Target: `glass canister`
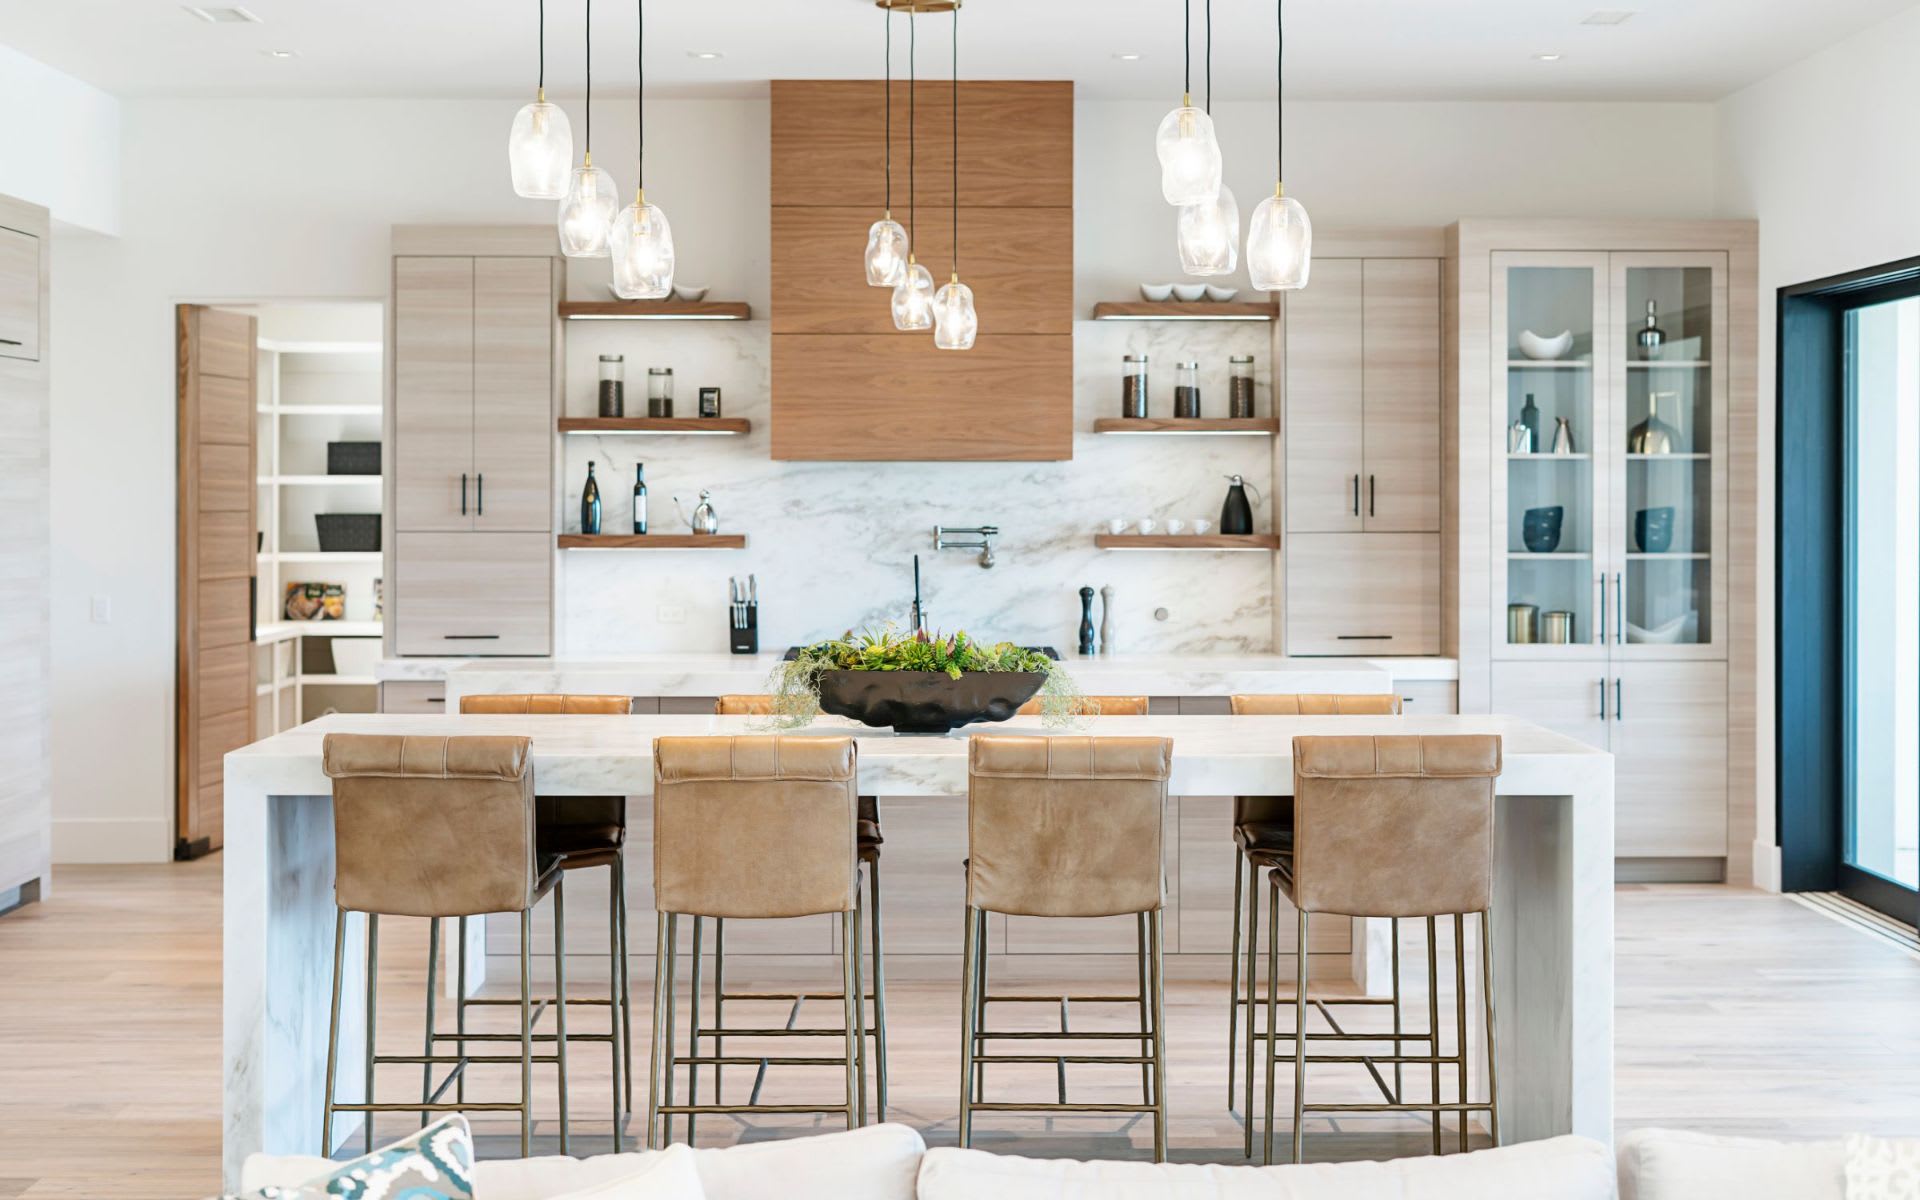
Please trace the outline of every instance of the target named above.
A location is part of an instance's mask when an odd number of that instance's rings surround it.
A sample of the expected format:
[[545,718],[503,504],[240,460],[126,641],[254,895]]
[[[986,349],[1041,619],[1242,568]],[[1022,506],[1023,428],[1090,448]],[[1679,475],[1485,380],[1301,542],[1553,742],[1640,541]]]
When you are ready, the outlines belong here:
[[1174,417],[1185,419],[1198,419],[1201,415],[1199,376],[1199,364],[1193,361],[1177,363],[1174,393]]
[[1237,355],[1229,358],[1229,416],[1233,418],[1252,418],[1255,414],[1255,391],[1253,357]]
[[671,418],[673,414],[673,368],[649,367],[648,372],[648,416],[652,418]]
[[1122,370],[1122,417],[1134,419],[1144,419],[1148,417],[1148,355],[1124,355]]
[[612,354],[599,355],[598,415],[603,418],[618,418],[624,416],[624,360],[622,355]]

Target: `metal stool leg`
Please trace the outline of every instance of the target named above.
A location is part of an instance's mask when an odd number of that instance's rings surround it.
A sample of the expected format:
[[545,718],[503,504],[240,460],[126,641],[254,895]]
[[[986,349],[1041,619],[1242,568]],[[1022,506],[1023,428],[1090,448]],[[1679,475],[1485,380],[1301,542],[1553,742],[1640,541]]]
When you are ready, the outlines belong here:
[[1309,960],[1308,948],[1309,912],[1302,908],[1297,911],[1296,974],[1294,1057],[1295,1072],[1292,1162],[1296,1164],[1303,1162],[1304,1136],[1304,1106],[1306,1031]]
[[842,970],[845,1059],[845,1093],[847,1126],[850,1131],[864,1122],[864,1069],[861,1060],[864,1039],[860,1031],[863,1020],[860,1015],[864,1002],[859,990],[858,956],[859,952],[859,913],[856,903],[856,910],[842,914]]
[[[1430,1041],[1431,1074],[1430,1083],[1430,1101],[1436,1105],[1440,1103],[1440,1080],[1437,989],[1438,985],[1436,928],[1434,917],[1426,917],[1426,928],[1428,983],[1428,1030]],[[1443,1154],[1441,1120],[1437,1107],[1431,1115],[1432,1131],[1432,1152],[1436,1155]]]
[[564,873],[555,882],[553,892],[556,1036],[554,1041],[558,1087],[559,1135],[559,1151],[562,1156],[569,1154],[569,1114],[567,1080],[567,1047],[564,896]]
[[[668,914],[668,944],[666,962],[665,997],[666,1001],[664,1031],[665,1054],[662,1087],[663,1103],[670,1108],[674,1105],[674,1098],[676,1055],[675,1024],[677,1001],[677,914]],[[672,1144],[672,1113],[661,1113],[662,1145]]]
[[980,927],[975,910],[969,908],[966,915],[964,945],[962,991],[962,1042],[961,1093],[957,1129],[957,1143],[962,1148],[970,1147],[972,1106],[975,1092],[977,1015],[977,993],[979,978],[976,960],[982,953],[979,931]]
[[[696,1058],[700,1056],[701,1022],[700,1004],[703,963],[703,918],[697,914],[693,918],[692,949],[690,963],[690,983],[689,1034],[690,1056]],[[697,1065],[690,1065],[687,1101],[689,1105],[698,1105],[699,1069]],[[688,1113],[686,1117],[688,1146],[695,1145],[697,1114]]]
[[[370,1105],[374,1102],[374,1077],[375,1073],[378,943],[378,913],[368,913],[367,918],[366,1002],[366,1049],[363,1102]],[[374,1113],[369,1111],[364,1114],[365,1153],[372,1154],[374,1147]]]
[[874,1004],[874,1053],[878,1119],[883,1122],[887,1119],[888,1103],[888,1060],[884,955],[882,931],[880,868],[877,857],[868,863],[872,973]]
[[[1262,1133],[1262,1156],[1264,1165],[1271,1165],[1273,1152],[1275,1093],[1277,1049],[1277,1020],[1279,889],[1269,871],[1269,900],[1266,1025],[1265,1118]],[[1294,1034],[1296,1040],[1302,1040],[1303,1031],[1297,1024]]]
[[[612,868],[617,910],[618,943],[617,950],[617,989],[619,993],[620,1029],[622,1068],[624,1072],[624,1113],[630,1116],[633,1111],[634,1070],[632,1049],[630,972],[628,942],[628,904],[624,866],[624,850],[616,858]],[[619,1152],[619,1137],[616,1131],[615,1151]]]
[[1483,910],[1479,916],[1483,1001],[1486,1033],[1489,1101],[1488,1119],[1492,1144],[1495,1148],[1501,1145],[1499,1126],[1495,1027],[1495,1006],[1493,994],[1492,944],[1490,934],[1490,913]]
[[851,981],[854,988],[852,995],[858,1069],[856,1075],[859,1121],[862,1126],[867,1123],[868,1107],[866,1060],[866,1005],[863,986],[863,904],[860,891],[860,882],[856,877],[854,893],[855,906],[848,931],[852,941],[843,944],[843,954],[850,954],[852,967]]
[[[426,996],[426,1014],[423,1057],[432,1057],[434,1048],[435,1007],[441,926],[441,917],[430,918]],[[432,1075],[432,1062],[424,1062],[421,1100],[423,1105],[431,1103]],[[431,1114],[423,1109],[420,1115],[422,1129],[427,1126]]]
[[[975,1055],[984,1054],[984,1044],[979,1042],[980,1033],[985,1029],[989,975],[989,948],[986,929],[987,916],[984,910],[973,910],[969,917],[977,930],[974,960],[975,974],[974,1009]],[[984,1062],[975,1061],[975,1101],[984,1104]]]
[[1152,991],[1151,1008],[1152,1046],[1152,1102],[1154,1106],[1154,1162],[1159,1163],[1166,1161],[1168,1108],[1165,1089],[1164,988],[1163,984],[1164,944],[1163,912],[1157,908],[1149,914]]
[[468,928],[468,917],[462,916],[457,921],[458,953],[456,1012],[457,1053],[460,1061],[457,1065],[458,1075],[456,1079],[456,1102],[465,1103],[466,1063],[466,1013],[468,1001],[467,946]]
[[322,1157],[332,1157],[331,1126],[335,1102],[336,1073],[343,974],[346,910],[337,907],[328,1043],[325,1074],[325,1091],[323,1105]]
[[531,999],[531,975],[532,911],[530,907],[520,913],[520,1000],[521,1022],[521,1154],[523,1158],[531,1155],[532,1119],[531,1093],[532,1089],[533,1023]]
[[[1400,930],[1399,917],[1390,919],[1391,950],[1390,955],[1392,979],[1391,989],[1394,1055],[1397,1059],[1404,1055],[1402,1033],[1400,941]],[[1403,1064],[1396,1060],[1394,1064],[1394,1103],[1404,1103]]]
[[[1465,993],[1465,927],[1463,914],[1453,915],[1457,1033],[1456,1041],[1458,1101],[1464,1105],[1468,1100],[1467,1031],[1467,999]],[[1458,1113],[1457,1145],[1460,1152],[1469,1150],[1468,1115],[1464,1109]]]
[[1246,1039],[1243,1057],[1245,1097],[1243,1107],[1244,1157],[1252,1158],[1255,1152],[1254,1142],[1256,1123],[1254,1103],[1255,1075],[1255,1048],[1258,1040],[1255,1035],[1259,896],[1258,892],[1259,870],[1249,859],[1247,867],[1246,937],[1243,974],[1246,997]]
[[[622,1153],[623,1118],[631,1109],[631,1077],[630,1044],[626,1042],[624,1032],[628,1027],[628,998],[625,983],[625,897],[620,866],[617,860],[611,873],[614,886],[609,911],[609,974],[610,1034],[616,1039],[609,1042],[612,1076],[613,1152]],[[628,1098],[623,1110],[623,1095]]]
[[1238,1020],[1240,1005],[1240,962],[1244,859],[1236,846],[1234,853],[1234,879],[1232,936],[1230,946],[1229,1027],[1228,1066],[1228,1111],[1232,1111],[1235,1105]]
[[[724,1056],[724,1040],[720,1031],[725,1028],[723,1004],[725,997],[724,970],[724,918],[715,917],[714,974],[715,989],[714,1054],[716,1058]],[[723,1067],[716,1063],[714,1070],[714,1099],[716,1104],[722,1103],[722,1091]]]
[[[1140,1050],[1143,1057],[1150,1056],[1157,1023],[1150,1016],[1148,932],[1149,917],[1145,912],[1136,917],[1138,1011],[1142,1036]],[[1154,1104],[1154,1071],[1151,1063],[1142,1062],[1142,1081],[1143,1103]],[[1061,1102],[1065,1102],[1063,1086]]]
[[662,1071],[666,1066],[667,1049],[662,1040],[670,997],[666,989],[668,976],[667,965],[671,948],[671,926],[669,913],[657,913],[656,953],[655,957],[649,1082],[644,1141],[648,1149],[660,1149],[657,1135]]

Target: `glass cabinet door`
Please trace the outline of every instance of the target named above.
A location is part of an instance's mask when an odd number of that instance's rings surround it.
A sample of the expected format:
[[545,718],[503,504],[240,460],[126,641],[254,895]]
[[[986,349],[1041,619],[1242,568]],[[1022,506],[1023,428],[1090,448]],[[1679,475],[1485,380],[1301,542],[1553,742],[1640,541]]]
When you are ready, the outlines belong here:
[[1495,253],[1492,285],[1495,437],[1493,493],[1495,609],[1492,641],[1496,658],[1593,657],[1604,654],[1602,560],[1609,528],[1603,446],[1598,435],[1606,422],[1607,380],[1613,356],[1606,351],[1608,257],[1592,253]]
[[1614,497],[1608,581],[1616,653],[1629,658],[1698,657],[1723,644],[1725,511],[1726,381],[1725,358],[1726,284],[1724,254],[1613,254],[1611,353],[1617,363],[1611,432],[1616,462],[1610,487]]

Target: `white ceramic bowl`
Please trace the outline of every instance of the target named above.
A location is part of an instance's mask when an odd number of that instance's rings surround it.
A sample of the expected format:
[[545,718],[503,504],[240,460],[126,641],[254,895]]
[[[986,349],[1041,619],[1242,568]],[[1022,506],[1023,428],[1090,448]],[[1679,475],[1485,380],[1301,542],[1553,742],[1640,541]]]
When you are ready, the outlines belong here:
[[1150,302],[1163,302],[1169,300],[1173,291],[1173,285],[1165,283],[1159,284],[1143,284],[1138,288],[1143,299]]
[[1205,285],[1205,295],[1208,300],[1216,302],[1230,302],[1238,295],[1238,289],[1221,287],[1213,285]]
[[698,302],[703,300],[709,289],[705,286],[683,285],[675,285],[674,294],[677,299],[684,302]]
[[1205,296],[1207,291],[1207,285],[1201,284],[1174,284],[1172,290],[1175,298],[1182,302],[1194,302],[1202,300]]
[[1573,335],[1569,330],[1551,337],[1544,337],[1529,330],[1522,330],[1518,336],[1518,344],[1522,354],[1531,359],[1544,361],[1558,359],[1572,347]]
[[1626,628],[1628,642],[1636,644],[1667,644],[1690,643],[1698,640],[1698,610],[1691,610],[1662,624],[1651,628],[1644,628],[1629,621]]

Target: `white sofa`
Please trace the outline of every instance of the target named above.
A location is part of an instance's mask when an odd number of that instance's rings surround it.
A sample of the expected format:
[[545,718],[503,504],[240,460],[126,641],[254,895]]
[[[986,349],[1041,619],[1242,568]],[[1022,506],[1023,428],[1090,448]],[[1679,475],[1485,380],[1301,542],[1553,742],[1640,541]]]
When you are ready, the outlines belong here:
[[[695,1151],[695,1161],[707,1200],[1141,1200],[1613,1200],[1632,1200],[1846,1200],[1846,1146],[1840,1141],[1784,1143],[1665,1130],[1638,1130],[1621,1137],[1617,1157],[1599,1142],[1565,1136],[1470,1154],[1365,1162],[1266,1167],[1040,1159],[948,1148],[927,1150],[918,1132],[904,1125],[883,1124],[846,1132]],[[580,1159],[557,1157],[480,1162],[474,1172],[478,1200],[546,1200],[634,1175],[651,1156],[631,1153]],[[319,1158],[254,1156],[244,1165],[242,1190],[304,1182],[337,1166]]]

